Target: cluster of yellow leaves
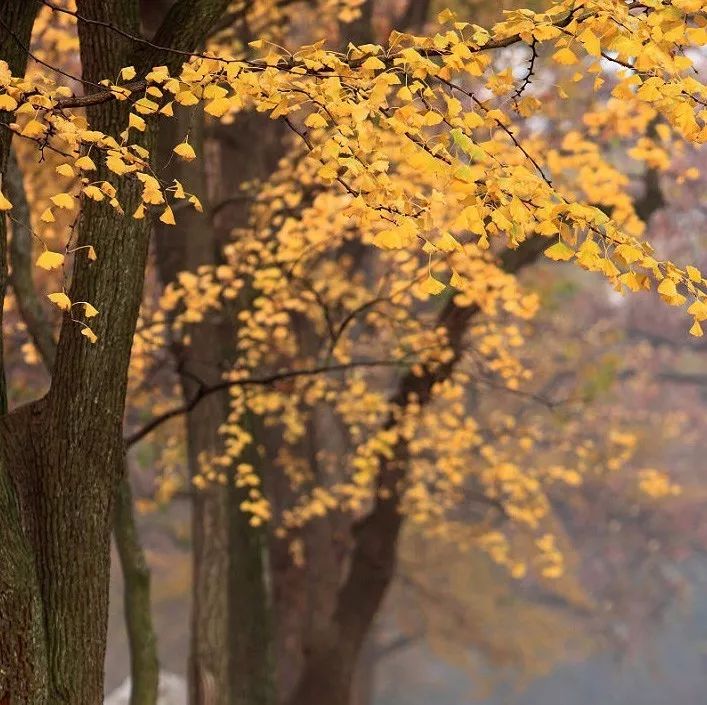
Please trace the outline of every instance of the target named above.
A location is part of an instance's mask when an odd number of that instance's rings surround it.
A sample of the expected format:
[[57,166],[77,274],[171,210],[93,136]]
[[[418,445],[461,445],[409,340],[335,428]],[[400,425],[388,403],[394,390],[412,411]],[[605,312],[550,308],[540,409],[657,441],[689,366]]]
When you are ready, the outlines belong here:
[[[604,273],[617,288],[642,289],[657,281],[665,301],[678,306],[688,296],[696,300],[694,334],[698,334],[704,306],[704,279],[654,257],[652,251],[595,206],[572,200],[565,189],[551,186],[552,162],[543,165],[513,134],[513,118],[498,102],[478,99],[475,86],[487,76],[487,86],[496,97],[510,93],[515,84],[510,75],[490,74],[491,50],[519,42],[553,46],[552,60],[565,67],[589,60],[584,72],[596,75],[595,90],[601,89],[600,75],[610,70],[619,77],[611,93],[617,100],[646,104],[685,140],[701,144],[707,137],[705,101],[707,90],[691,72],[692,62],[682,49],[705,44],[705,13],[700,3],[680,0],[639,4],[588,0],[558,3],[545,12],[516,11],[490,30],[442,15],[450,27],[428,38],[392,33],[388,48],[372,45],[350,48],[345,56],[325,50],[320,43],[287,55],[258,39],[254,44],[270,51],[261,59],[194,59],[174,78],[161,66],[147,73],[137,101],[131,88],[105,82],[115,99],[135,101],[122,141],[93,131],[79,115],[57,110],[69,96],[66,87],[34,84],[11,77],[5,66],[0,72],[0,99],[19,116],[13,127],[21,136],[77,154],[67,169],[91,172],[96,166],[91,150],[114,176],[132,175],[144,183],[143,201],[132,217],[142,218],[148,206],[160,206],[162,222],[173,223],[175,214],[167,199],[186,199],[199,209],[197,197],[185,193],[180,184],[162,185],[150,169],[147,149],[130,141],[130,131],[143,132],[152,115],[171,115],[173,102],[188,106],[203,101],[207,113],[219,118],[251,106],[274,117],[295,116],[305,110],[302,130],[324,131],[317,140],[301,132],[321,166],[319,176],[344,188],[354,197],[347,212],[368,227],[385,226],[374,244],[395,249],[425,246],[436,252],[454,250],[460,233],[476,235],[480,247],[486,247],[490,237],[504,235],[513,246],[536,234],[558,238],[547,254],[557,260],[577,259],[582,266]],[[426,195],[408,193],[391,180],[382,142],[389,131],[403,138],[397,159],[434,174],[439,188]],[[93,182],[82,176],[81,194],[122,210],[113,185],[104,179]],[[449,193],[459,205],[459,219],[443,230],[438,211],[449,204]],[[430,276],[423,287],[430,294],[442,293],[444,282]],[[52,201],[56,208],[74,208],[69,194],[61,193]],[[175,148],[187,160],[195,156],[187,141]],[[128,66],[120,75],[123,82],[135,80],[135,70]],[[478,139],[483,131],[492,139]]]
[[[541,114],[542,103],[532,95],[522,95],[511,71],[495,69],[491,52],[522,42],[579,80],[591,75],[597,96],[611,81],[610,101],[629,107],[643,131],[651,120],[663,120],[664,141],[707,142],[707,89],[694,75],[685,48],[705,45],[705,8],[692,0],[659,1],[565,0],[543,13],[516,11],[490,30],[458,20],[452,13],[442,14],[443,29],[428,38],[392,33],[387,46],[367,45],[332,53],[321,42],[290,53],[260,39],[250,45],[262,58],[195,57],[174,76],[162,65],[141,76],[130,66],[103,85],[111,100],[130,101],[129,122],[118,136],[92,130],[66,86],[15,77],[0,63],[0,108],[16,113],[10,127],[20,137],[65,156],[55,172],[71,183],[50,196],[39,220],[47,226],[88,199],[122,214],[121,184],[128,179],[141,183],[141,203],[125,216],[140,219],[152,214],[173,225],[177,201],[202,211],[201,202],[178,182],[163,184],[143,136],[160,119],[172,117],[174,106],[199,106],[212,118],[226,121],[250,108],[286,120],[310,153],[298,182],[316,193],[292,192],[293,173],[286,173],[267,188],[247,230],[234,240],[224,265],[184,274],[163,296],[163,310],[176,312],[174,328],[188,339],[190,324],[246,295],[253,305],[241,312],[238,339],[242,365],[227,377],[235,383],[249,379],[249,370],[322,365],[351,366],[339,376],[293,379],[259,392],[246,384],[233,387],[231,417],[223,430],[225,454],[205,459],[196,484],[230,481],[225,472],[253,441],[242,420],[251,412],[282,428],[288,449],[278,459],[305,489],[311,483],[289,462],[314,421],[346,429],[346,454],[321,453],[331,482],[303,493],[303,500],[283,513],[283,526],[294,527],[339,505],[357,512],[371,502],[380,465],[402,437],[411,445],[413,470],[404,500],[410,516],[430,525],[458,503],[470,479],[467,460],[471,453],[483,458],[483,470],[474,477],[486,499],[499,504],[516,521],[542,533],[538,539],[549,577],[562,569],[555,547],[541,525],[548,512],[547,483],[577,483],[577,475],[560,461],[531,472],[487,440],[468,411],[470,391],[487,376],[511,391],[530,376],[518,354],[523,345],[522,322],[532,316],[538,303],[493,261],[499,243],[515,248],[534,236],[549,238],[548,257],[602,273],[619,291],[656,288],[667,304],[682,305],[690,297],[696,335],[707,316],[706,281],[697,269],[661,260],[638,236],[642,230],[626,193],[626,180],[600,153],[590,136],[602,126],[601,117],[587,123],[588,135],[572,129],[557,146],[538,135],[526,135],[522,118]],[[435,388],[429,409],[412,401],[391,430],[384,423],[394,410],[385,393],[396,378],[394,365],[419,375],[448,363],[452,355],[444,328],[434,325],[435,297],[446,292],[461,306],[477,305],[485,317],[470,333],[473,343],[455,378]],[[271,514],[251,465],[239,462],[235,481],[250,490],[244,507],[258,524]],[[654,142],[637,141],[634,155],[651,165],[664,165],[666,157]],[[64,312],[81,305],[87,319],[98,310],[59,291],[48,296]],[[362,351],[390,367],[363,379],[355,369]],[[38,258],[37,266],[56,270],[64,265],[64,254],[47,250]],[[502,542],[487,534],[488,549],[502,562],[511,561]],[[197,155],[187,137],[173,149],[176,156],[191,162]],[[354,266],[357,257],[372,258],[366,272]],[[360,2],[340,5],[349,20]],[[95,343],[95,334],[82,322],[82,334]],[[625,449],[611,461],[624,464]],[[2,196],[0,210],[13,206]]]

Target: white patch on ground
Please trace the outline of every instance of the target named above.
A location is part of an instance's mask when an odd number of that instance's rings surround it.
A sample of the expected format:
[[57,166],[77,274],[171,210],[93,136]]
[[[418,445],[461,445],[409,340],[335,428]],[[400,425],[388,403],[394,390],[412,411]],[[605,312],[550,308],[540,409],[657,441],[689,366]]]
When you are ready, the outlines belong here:
[[[166,672],[161,672],[159,678],[159,685],[157,705],[187,705],[187,684],[185,678],[177,674]],[[104,705],[128,705],[129,701],[131,685],[131,681],[128,676],[122,684],[107,696],[104,698]]]

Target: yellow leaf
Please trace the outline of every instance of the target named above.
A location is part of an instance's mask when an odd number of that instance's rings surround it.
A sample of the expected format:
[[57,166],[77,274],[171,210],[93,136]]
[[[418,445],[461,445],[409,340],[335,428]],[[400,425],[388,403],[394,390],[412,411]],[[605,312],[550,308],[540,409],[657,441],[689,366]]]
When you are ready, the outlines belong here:
[[12,205],[10,201],[0,192],[0,211],[6,211],[11,209]]
[[468,285],[468,281],[464,277],[460,275],[454,270],[452,270],[452,276],[450,280],[450,285],[455,288],[460,289],[464,289]]
[[702,281],[702,276],[700,271],[696,268],[692,266],[688,265],[686,267],[686,271],[690,280],[694,282],[698,282],[698,283]]
[[199,199],[195,195],[191,195],[188,200],[188,201],[194,208],[198,213],[203,213],[203,207]]
[[578,58],[569,48],[565,47],[557,51],[552,57],[557,63],[564,65],[571,65],[578,62]]
[[61,292],[57,292],[48,295],[49,300],[53,302],[58,308],[64,311],[70,311],[72,304],[70,299],[65,293]]
[[699,337],[703,337],[703,330],[699,322],[695,320],[689,332],[692,336]]
[[71,165],[65,163],[60,165],[56,167],[55,171],[60,175],[66,177],[71,177],[75,176],[75,172]]
[[74,207],[74,198],[70,194],[66,193],[61,193],[53,196],[52,195],[50,199],[57,207],[69,210],[72,210]]
[[129,127],[136,129],[140,131],[144,131],[146,126],[145,120],[141,117],[133,113],[129,113]]
[[125,162],[117,156],[113,155],[109,155],[106,160],[106,165],[109,170],[118,175],[122,175],[132,170]]
[[33,139],[35,139],[43,136],[46,130],[47,129],[45,125],[38,121],[33,119],[28,122],[25,126],[21,133],[23,137],[24,136]]
[[83,189],[83,192],[87,197],[99,202],[104,200],[105,196],[101,189],[94,185],[89,185]]
[[439,249],[445,252],[451,252],[457,249],[462,250],[460,243],[448,232],[444,232],[437,242],[436,245]]
[[230,101],[226,98],[217,98],[207,103],[203,110],[209,114],[216,117],[221,117],[230,109]]
[[638,260],[642,259],[643,255],[642,251],[638,247],[627,244],[622,244],[616,247],[616,252],[626,264],[630,264]]
[[136,71],[133,66],[129,66],[121,69],[121,78],[124,80],[129,81],[136,77]]
[[190,144],[186,142],[183,142],[174,147],[173,152],[186,161],[190,161],[196,158],[196,155],[194,150]]
[[558,261],[567,261],[573,258],[576,253],[563,242],[558,242],[545,250],[544,253],[550,259]]
[[327,127],[328,123],[324,117],[317,113],[312,113],[305,119],[304,123],[307,127],[314,128],[314,129]]
[[446,289],[446,285],[435,278],[431,275],[429,275],[425,282],[421,285],[422,291],[428,294],[433,295],[438,295]]
[[17,107],[17,101],[11,96],[7,94],[2,94],[0,97],[0,110],[7,111],[14,111]]
[[55,218],[51,208],[46,208],[41,215],[40,218],[41,221],[49,223],[51,222],[55,222]]
[[132,217],[135,219],[143,219],[145,215],[145,211],[144,204],[140,203],[134,212]]
[[81,157],[75,161],[75,166],[83,171],[91,171],[96,169],[96,166],[92,159],[86,155]]
[[95,317],[99,312],[94,306],[87,302],[84,302],[83,307],[84,305],[84,312],[86,317],[89,318]]
[[380,70],[386,68],[385,64],[379,59],[377,57],[371,56],[366,59],[360,66],[365,70]]
[[673,297],[679,294],[678,293],[676,287],[675,282],[670,279],[666,278],[661,281],[661,282],[657,289],[658,293],[664,296],[669,297]]
[[168,205],[163,212],[159,219],[163,223],[171,225],[175,225],[176,222],[172,210]]
[[95,250],[93,246],[89,245],[87,249],[87,256],[90,261],[96,261],[97,259],[97,255]]
[[195,105],[199,102],[196,96],[192,92],[188,90],[184,90],[176,94],[175,100],[182,105],[187,106]]
[[587,29],[579,35],[578,39],[582,42],[588,54],[597,57],[601,56],[601,48],[599,38],[589,29]]
[[94,344],[97,342],[98,338],[91,328],[87,327],[82,327],[81,334],[88,338],[91,343]]
[[35,265],[48,271],[60,268],[63,264],[65,258],[63,254],[48,250],[46,250],[37,258]]

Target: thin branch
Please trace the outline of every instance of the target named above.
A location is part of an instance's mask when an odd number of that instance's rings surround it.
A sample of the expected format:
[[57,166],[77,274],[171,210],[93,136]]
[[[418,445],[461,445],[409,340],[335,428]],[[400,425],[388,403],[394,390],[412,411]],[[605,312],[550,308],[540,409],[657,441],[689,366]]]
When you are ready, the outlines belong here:
[[51,324],[41,304],[34,285],[32,274],[32,234],[30,220],[30,210],[23,182],[23,176],[15,155],[14,150],[10,150],[5,178],[5,188],[12,203],[14,215],[10,245],[10,257],[11,269],[10,282],[16,297],[20,314],[47,370],[51,372],[56,352],[56,342],[53,336]]
[[398,367],[406,365],[405,361],[397,360],[364,360],[350,363],[284,371],[258,377],[254,377],[238,380],[228,380],[212,385],[201,384],[191,400],[155,417],[141,428],[129,435],[124,440],[126,447],[130,447],[142,439],[170,419],[189,413],[206,397],[217,392],[240,387],[255,386],[266,386],[282,380],[328,374],[362,368],[389,367]]

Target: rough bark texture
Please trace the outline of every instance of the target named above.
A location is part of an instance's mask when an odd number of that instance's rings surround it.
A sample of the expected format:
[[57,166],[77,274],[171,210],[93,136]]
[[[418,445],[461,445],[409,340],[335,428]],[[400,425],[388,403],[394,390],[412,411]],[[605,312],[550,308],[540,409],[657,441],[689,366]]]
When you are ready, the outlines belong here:
[[[4,554],[1,593],[2,620],[8,626],[2,637],[3,678],[0,688],[12,702],[95,705],[102,702],[109,571],[109,547],[113,500],[123,466],[122,420],[129,356],[141,295],[149,232],[148,223],[118,216],[112,209],[90,200],[83,203],[77,245],[93,245],[100,259],[94,263],[77,256],[69,297],[75,301],[92,301],[102,313],[93,326],[100,340],[91,346],[76,325],[64,318],[48,396],[3,417],[0,423],[1,460],[7,473],[0,476],[2,511],[0,526]],[[94,82],[117,75],[120,68],[136,62],[133,42],[106,28],[78,23],[84,79]],[[214,17],[225,9],[227,0],[179,1],[170,14],[171,20],[160,35],[165,45],[200,41]],[[118,25],[134,35],[138,30],[137,0],[84,0],[77,3],[80,15]],[[116,136],[127,124],[128,104],[110,100],[87,110],[92,127]],[[27,44],[35,3],[9,2],[0,7],[2,19]],[[127,179],[121,184],[120,199],[127,213],[132,212],[140,200],[139,187]],[[11,41],[4,33],[0,39],[2,58],[11,58]],[[3,142],[0,167],[4,170],[8,146]],[[97,178],[109,177],[101,166]],[[164,62],[174,67],[174,57]]]
[[[11,466],[4,452],[0,452],[0,701],[20,705],[45,703],[47,694],[47,658],[42,607],[37,573],[20,497],[10,472]],[[28,57],[21,46],[28,45],[33,21],[38,8],[28,3],[18,3],[11,0],[0,0],[0,57],[7,62],[13,75],[24,75]],[[7,227],[5,217],[0,217],[0,415],[7,411],[7,399],[2,349],[2,310],[7,284]],[[11,138],[11,133],[5,128],[13,117],[8,113],[0,110],[0,184],[6,192],[5,177]]]
[[[267,705],[272,702],[273,691],[269,596],[264,573],[265,546],[263,529],[251,527],[240,506],[246,495],[230,481],[224,486],[214,483],[194,494],[192,520],[194,561],[192,630],[189,669],[190,701],[196,705]],[[164,283],[172,282],[180,271],[194,271],[200,266],[222,262],[222,249],[233,227],[245,225],[247,212],[241,199],[235,199],[243,182],[265,176],[273,171],[279,151],[273,137],[280,129],[264,116],[243,116],[230,126],[214,126],[215,144],[204,141],[202,119],[179,114],[170,131],[161,135],[164,156],[189,132],[191,144],[208,163],[210,175],[172,161],[170,175],[186,184],[188,190],[204,197],[211,190],[211,200],[221,204],[217,218],[191,213],[182,213],[175,228],[158,227],[156,237],[158,270]],[[235,359],[237,308],[246,302],[237,302],[234,307],[207,313],[202,321],[190,328],[190,345],[174,344],[173,349],[185,398],[192,399],[202,384],[216,384]],[[188,461],[192,475],[199,473],[201,458],[221,452],[223,441],[218,431],[229,415],[229,396],[226,389],[201,400],[187,416]],[[257,465],[260,458],[250,454],[240,460]],[[228,475],[234,468],[224,468]]]
[[[157,699],[159,669],[156,642],[152,621],[150,598],[150,578],[143,551],[137,534],[132,503],[132,496],[127,469],[118,489],[114,525],[114,534],[124,578],[125,619],[129,642],[131,669],[131,705],[154,705]],[[48,372],[52,369],[56,355],[56,343],[53,338],[51,324],[35,290],[32,273],[32,239],[29,206],[23,181],[23,176],[14,154],[11,150],[7,166],[6,179],[7,192],[13,205],[12,239],[10,245],[11,284],[21,316]]]
[[123,478],[117,491],[114,522],[114,536],[119,555],[124,581],[124,615],[129,644],[131,684],[130,705],[155,705],[157,700],[159,677],[156,637],[153,625],[151,609],[150,573],[139,538],[135,521],[132,494],[126,465]]

